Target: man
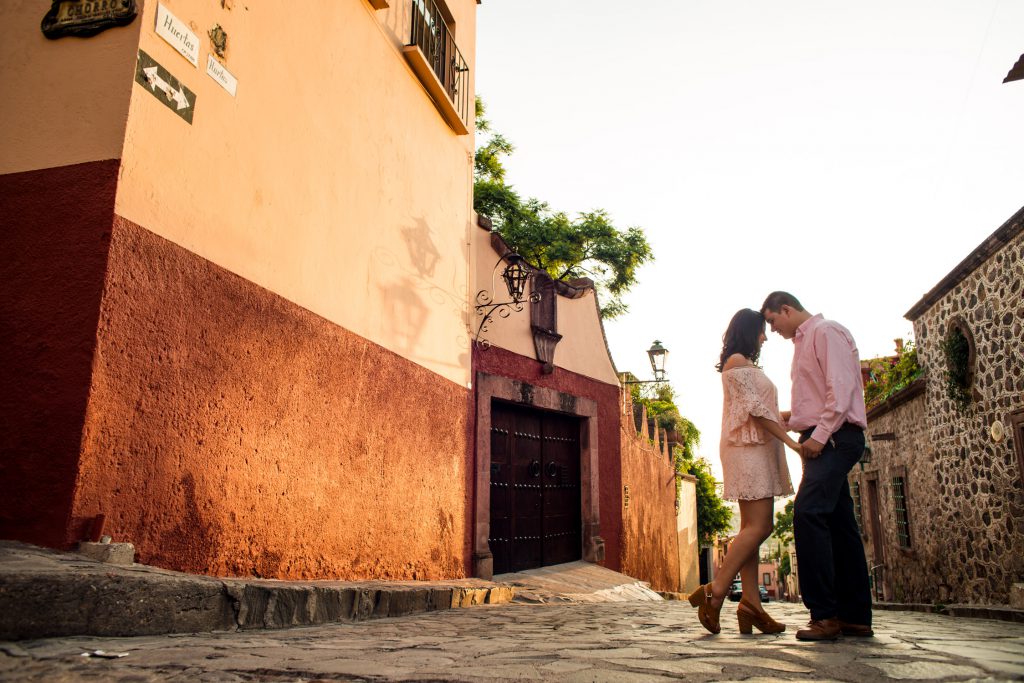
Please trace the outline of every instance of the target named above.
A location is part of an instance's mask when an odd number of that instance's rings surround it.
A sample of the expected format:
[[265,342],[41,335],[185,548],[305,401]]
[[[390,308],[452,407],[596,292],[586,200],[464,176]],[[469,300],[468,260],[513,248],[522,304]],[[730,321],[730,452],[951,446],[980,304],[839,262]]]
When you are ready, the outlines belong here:
[[767,297],[760,311],[773,331],[794,342],[791,411],[781,413],[790,431],[800,431],[803,478],[794,504],[794,528],[801,594],[812,618],[807,627],[795,633],[799,640],[834,640],[841,635],[871,636],[871,598],[865,557],[846,476],[864,452],[866,416],[858,350],[847,328],[806,311],[792,294],[776,291]]

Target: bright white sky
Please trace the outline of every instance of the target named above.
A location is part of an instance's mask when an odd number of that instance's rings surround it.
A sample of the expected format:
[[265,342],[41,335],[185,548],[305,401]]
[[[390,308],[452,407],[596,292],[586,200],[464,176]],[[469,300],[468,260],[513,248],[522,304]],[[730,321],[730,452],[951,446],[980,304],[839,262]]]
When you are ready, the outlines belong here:
[[[485,100],[492,125],[518,147],[506,164],[509,181],[525,196],[535,196],[568,213],[604,207],[619,227],[642,226],[656,255],[627,299],[631,312],[605,326],[616,367],[650,378],[646,349],[656,337],[669,349],[668,374],[682,412],[702,430],[701,454],[712,462],[719,477],[720,376],[714,369],[726,324],[739,307],[759,308],[765,295],[776,288],[793,292],[809,310],[837,320],[853,331],[863,358],[891,354],[895,336],[909,337],[912,327],[902,315],[982,241],[1024,204],[1024,81],[1000,83],[1024,50],[1024,0],[740,0],[588,0],[485,0],[478,10],[477,91]],[[791,343],[771,334],[762,354],[762,366],[779,387],[782,409],[788,408]],[[795,485],[800,477],[798,457],[789,459]]]

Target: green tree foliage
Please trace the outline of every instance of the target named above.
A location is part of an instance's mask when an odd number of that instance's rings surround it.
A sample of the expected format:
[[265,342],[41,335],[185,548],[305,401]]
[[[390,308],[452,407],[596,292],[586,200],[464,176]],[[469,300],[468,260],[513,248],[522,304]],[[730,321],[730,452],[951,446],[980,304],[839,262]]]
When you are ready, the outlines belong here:
[[778,573],[780,582],[783,582],[787,576],[791,573],[791,560],[788,552],[782,555],[779,562],[779,568]]
[[910,341],[904,345],[896,356],[872,359],[868,360],[869,378],[864,387],[865,403],[868,409],[883,402],[906,387],[921,376],[923,371],[918,363],[917,350],[914,342]]
[[[677,474],[689,474],[696,478],[696,496],[698,540],[702,544],[711,544],[715,537],[729,531],[732,513],[717,493],[716,484],[709,461],[696,456],[695,449],[700,443],[700,432],[692,422],[680,414],[675,402],[675,392],[667,382],[657,385],[653,396],[644,397],[638,385],[631,385],[634,402],[646,406],[648,417],[654,418],[657,426],[669,432],[670,438],[674,437],[678,443],[673,452],[673,464]],[[676,480],[677,501],[681,490],[681,482],[677,475]]]
[[[711,471],[710,463],[703,458],[685,458],[680,452],[676,459],[676,470],[696,477],[696,499],[698,542],[704,545],[710,545],[716,537],[726,533],[730,528],[732,513],[719,496],[716,489],[716,482]],[[677,453],[682,449],[676,449]]]
[[772,535],[776,537],[783,545],[788,545],[793,539],[793,527],[794,501],[790,500],[786,504],[783,511],[776,513],[774,527]]
[[491,218],[495,227],[513,250],[521,255],[532,265],[559,280],[571,280],[583,277],[591,278],[602,292],[601,316],[609,320],[628,310],[621,297],[636,283],[636,270],[654,258],[642,229],[635,227],[619,230],[604,210],[598,209],[571,217],[566,213],[553,210],[547,203],[534,198],[522,199],[511,185],[506,184],[502,159],[516,149],[505,137],[493,130],[486,117],[483,101],[476,98],[476,128],[482,139],[474,158],[474,210]]

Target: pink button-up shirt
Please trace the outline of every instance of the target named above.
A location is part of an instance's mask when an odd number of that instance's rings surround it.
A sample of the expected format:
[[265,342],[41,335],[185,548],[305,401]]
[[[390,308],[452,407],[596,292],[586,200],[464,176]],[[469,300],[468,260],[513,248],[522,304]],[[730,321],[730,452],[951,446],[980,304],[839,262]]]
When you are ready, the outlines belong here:
[[859,355],[853,337],[845,327],[818,314],[805,321],[797,328],[794,338],[794,353],[791,374],[792,386],[791,416],[788,428],[799,432],[814,427],[811,438],[820,443],[827,443],[830,438],[846,421],[867,428]]

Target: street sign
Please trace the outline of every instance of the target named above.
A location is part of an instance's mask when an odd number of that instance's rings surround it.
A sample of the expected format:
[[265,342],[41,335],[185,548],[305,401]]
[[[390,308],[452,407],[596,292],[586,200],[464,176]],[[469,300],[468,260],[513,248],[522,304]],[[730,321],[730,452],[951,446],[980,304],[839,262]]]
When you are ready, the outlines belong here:
[[198,36],[182,21],[169,12],[162,4],[157,4],[155,32],[194,65],[198,67],[198,61],[200,41]]
[[196,101],[196,95],[175,77],[143,51],[139,49],[135,77],[135,81],[141,85],[161,102],[191,125]]
[[54,39],[66,36],[74,36],[85,37],[94,35],[114,26],[124,26],[130,24],[138,14],[135,0],[52,0],[51,7],[40,24],[46,38]]
[[207,74],[227,91],[233,98],[236,94],[237,84],[237,79],[212,55],[208,55],[207,70]]

